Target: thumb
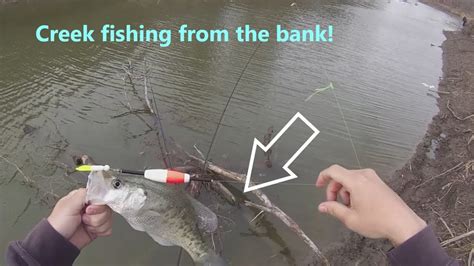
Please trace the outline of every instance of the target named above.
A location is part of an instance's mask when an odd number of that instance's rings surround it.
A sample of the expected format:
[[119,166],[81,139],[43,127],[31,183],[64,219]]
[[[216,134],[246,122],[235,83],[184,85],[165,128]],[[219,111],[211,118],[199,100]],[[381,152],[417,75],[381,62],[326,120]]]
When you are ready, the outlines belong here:
[[344,223],[351,214],[352,210],[348,208],[348,207],[336,201],[328,201],[320,204],[318,208],[320,212],[329,214]]
[[86,193],[86,189],[85,188],[81,188],[70,192],[67,196],[67,201],[68,209],[73,213],[80,213],[83,208],[85,204]]

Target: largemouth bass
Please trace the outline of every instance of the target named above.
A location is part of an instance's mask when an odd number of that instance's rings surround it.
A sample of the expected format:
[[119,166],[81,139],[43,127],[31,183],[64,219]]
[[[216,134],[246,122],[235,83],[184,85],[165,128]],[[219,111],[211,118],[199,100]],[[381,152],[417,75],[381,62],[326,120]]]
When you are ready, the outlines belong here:
[[120,178],[114,177],[108,172],[90,172],[87,187],[87,201],[92,204],[107,204],[114,211],[122,215],[135,230],[144,231],[158,243],[164,246],[180,246],[185,249],[197,265],[227,265],[203,239],[202,231],[213,232],[217,227],[217,218],[214,213],[201,203],[187,194],[181,186],[160,184],[138,176],[124,176]]

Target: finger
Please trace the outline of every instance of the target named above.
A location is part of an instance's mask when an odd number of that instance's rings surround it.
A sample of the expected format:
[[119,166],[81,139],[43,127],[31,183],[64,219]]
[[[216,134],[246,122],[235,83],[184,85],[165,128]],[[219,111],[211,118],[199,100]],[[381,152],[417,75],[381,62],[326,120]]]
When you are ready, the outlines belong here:
[[334,180],[338,182],[344,186],[348,191],[350,191],[352,184],[351,176],[354,174],[351,171],[344,168],[338,165],[332,165],[332,166],[322,171],[319,175],[316,184],[319,187],[326,185],[330,180]]
[[349,192],[347,192],[343,187],[340,191],[339,189],[339,195],[341,200],[344,205],[349,206],[350,206],[350,196]]
[[341,184],[333,180],[331,180],[326,190],[326,196],[328,201],[334,201],[337,199],[337,195],[339,191],[343,188]]
[[87,245],[97,237],[94,234],[90,233],[87,232],[83,226],[80,226],[72,236],[69,240],[70,242],[78,248],[81,249]]
[[91,226],[99,226],[105,223],[109,220],[111,220],[111,212],[103,212],[103,213],[92,215],[85,214],[82,216],[82,220],[84,224]]
[[110,228],[110,229],[106,231],[104,233],[100,233],[96,235],[102,237],[113,235],[112,234],[112,228]]
[[108,231],[111,230],[112,226],[112,221],[110,220],[108,221],[102,225],[98,226],[86,226],[86,230],[91,233],[99,235],[99,234],[103,234]]
[[318,208],[320,212],[329,214],[330,215],[336,218],[345,224],[352,213],[352,210],[350,209],[346,206],[336,201],[327,201],[329,202],[324,202],[320,204]]
[[93,215],[102,213],[108,211],[110,211],[110,208],[106,205],[88,205],[85,211],[86,214]]

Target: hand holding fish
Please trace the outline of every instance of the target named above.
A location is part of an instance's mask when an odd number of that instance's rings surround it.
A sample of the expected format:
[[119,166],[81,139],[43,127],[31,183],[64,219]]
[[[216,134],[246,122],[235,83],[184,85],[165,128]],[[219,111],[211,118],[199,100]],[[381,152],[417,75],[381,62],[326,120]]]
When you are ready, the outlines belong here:
[[82,188],[73,191],[58,201],[48,219],[48,221],[54,229],[78,248],[81,249],[90,243],[99,236],[107,236],[111,234],[112,230],[112,213],[110,208],[105,205],[85,205],[86,189]]
[[[320,204],[319,209],[321,212],[330,214],[341,221],[349,229],[369,238],[385,238],[390,240],[394,246],[398,246],[425,228],[428,225],[393,191],[383,181],[372,169],[349,170],[337,165],[333,165],[320,173],[315,186],[322,187],[327,185],[327,201]],[[338,195],[342,203],[337,201]]]

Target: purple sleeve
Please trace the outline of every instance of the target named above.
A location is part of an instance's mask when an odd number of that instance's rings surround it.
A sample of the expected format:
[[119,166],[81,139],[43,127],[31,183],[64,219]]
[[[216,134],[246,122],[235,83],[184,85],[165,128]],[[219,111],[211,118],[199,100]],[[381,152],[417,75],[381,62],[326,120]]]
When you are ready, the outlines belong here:
[[392,249],[387,255],[391,265],[400,265],[409,266],[413,265],[420,266],[459,266],[458,261],[448,256],[444,249],[441,246],[431,227],[428,226],[406,241],[396,248]]
[[11,242],[6,251],[6,261],[7,265],[17,266],[22,265],[71,265],[79,254],[81,251],[61,235],[52,227],[46,219],[42,219],[26,237],[24,240]]

